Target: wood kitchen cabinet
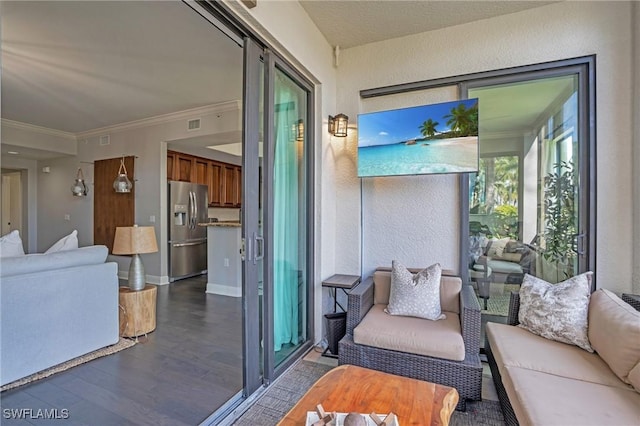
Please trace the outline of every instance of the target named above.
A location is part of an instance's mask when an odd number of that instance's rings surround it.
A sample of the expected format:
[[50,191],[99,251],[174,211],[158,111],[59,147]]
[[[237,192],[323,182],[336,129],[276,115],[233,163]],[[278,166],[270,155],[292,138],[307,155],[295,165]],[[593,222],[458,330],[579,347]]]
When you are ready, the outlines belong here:
[[207,185],[209,205],[213,207],[241,207],[242,201],[242,167],[205,158],[173,151],[167,151],[167,179],[172,180],[189,182]]
[[188,182],[195,182],[194,165],[195,167],[195,159],[193,156],[179,153],[177,153],[175,157],[174,176],[174,180]]
[[176,153],[169,151],[167,153],[167,160],[166,164],[167,168],[167,180],[175,180],[174,177],[174,173],[175,161]]
[[236,180],[235,175],[236,175],[235,170],[236,166],[228,164],[225,164],[223,171],[223,181],[224,194],[223,205],[226,207],[233,207],[237,206],[237,187],[235,183]]
[[210,160],[200,158],[196,157],[195,160],[195,177],[192,181],[199,184],[209,185],[209,166]]
[[209,165],[210,174],[209,175],[209,201],[210,205],[215,206],[222,206],[222,197],[223,193],[222,189],[223,163],[211,161]]

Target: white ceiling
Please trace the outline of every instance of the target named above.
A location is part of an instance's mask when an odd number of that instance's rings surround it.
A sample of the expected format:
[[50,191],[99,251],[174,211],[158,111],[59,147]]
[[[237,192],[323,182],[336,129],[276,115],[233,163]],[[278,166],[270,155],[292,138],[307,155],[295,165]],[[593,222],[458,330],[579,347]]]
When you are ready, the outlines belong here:
[[301,5],[332,46],[339,45],[342,49],[365,44],[443,28],[512,13],[545,5],[554,1],[523,1],[515,0],[489,1],[485,0],[465,1],[447,1],[421,0],[417,1],[387,0],[364,1],[360,0],[300,0]]
[[120,1],[114,2],[4,2],[0,3],[2,38],[2,117],[17,121],[74,133],[221,102],[241,99],[242,93],[242,49],[182,2],[171,1],[149,2]]
[[[242,49],[183,3],[174,1],[48,2],[17,2],[1,1],[0,6],[0,26],[2,38],[2,118],[68,132],[76,133],[177,111],[239,99],[242,95]],[[343,48],[514,12],[548,3],[536,1],[303,1],[302,5],[330,43]],[[530,104],[533,94],[539,105],[547,105],[558,93],[558,87],[548,87],[527,95],[521,91],[504,110],[496,106],[491,112],[483,110],[483,117],[493,116],[490,131],[500,131],[499,126],[528,124],[541,112]],[[20,157],[47,158],[48,153],[21,150]],[[2,146],[2,155],[15,148],[11,146]],[[494,98],[492,105],[505,104]]]

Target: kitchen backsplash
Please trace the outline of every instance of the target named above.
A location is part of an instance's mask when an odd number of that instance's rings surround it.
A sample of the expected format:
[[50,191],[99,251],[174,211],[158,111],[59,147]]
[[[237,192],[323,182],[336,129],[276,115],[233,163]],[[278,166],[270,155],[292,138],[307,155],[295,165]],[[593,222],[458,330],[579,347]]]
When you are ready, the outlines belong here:
[[239,220],[239,215],[240,209],[228,208],[221,208],[210,207],[208,210],[208,218],[216,218],[221,221],[234,221]]

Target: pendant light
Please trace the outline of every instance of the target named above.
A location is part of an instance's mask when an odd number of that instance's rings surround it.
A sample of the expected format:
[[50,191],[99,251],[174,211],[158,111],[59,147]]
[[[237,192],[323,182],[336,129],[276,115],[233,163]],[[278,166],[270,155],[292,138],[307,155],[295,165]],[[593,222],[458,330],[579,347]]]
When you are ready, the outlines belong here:
[[83,173],[81,168],[78,168],[76,179],[74,183],[71,187],[71,191],[74,196],[80,197],[87,196],[88,192],[87,186],[84,182],[84,178]]
[[125,157],[123,156],[121,160],[120,167],[118,173],[118,175],[114,181],[113,186],[116,193],[131,193],[132,184],[127,175],[127,171],[124,163]]

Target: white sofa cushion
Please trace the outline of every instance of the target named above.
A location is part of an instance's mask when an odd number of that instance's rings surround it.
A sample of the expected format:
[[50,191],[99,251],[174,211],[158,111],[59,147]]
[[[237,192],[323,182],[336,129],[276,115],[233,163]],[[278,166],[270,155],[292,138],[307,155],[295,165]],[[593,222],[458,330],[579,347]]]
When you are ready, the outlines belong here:
[[613,293],[604,289],[599,289],[591,295],[591,299],[589,307],[589,329],[588,334],[592,346],[620,379],[627,383],[631,383],[628,376],[630,372],[640,361],[640,313]]
[[74,230],[68,235],[62,238],[55,243],[48,249],[45,252],[45,254],[60,251],[64,251],[78,248],[77,230]]
[[0,238],[0,257],[10,257],[21,256],[25,254],[23,248],[23,244],[18,230],[15,230],[1,237]]
[[49,270],[54,270],[77,266],[105,263],[108,253],[107,247],[103,245],[96,245],[76,249],[45,254],[31,254],[23,256],[6,258],[1,259],[0,276],[5,277],[38,272]]
[[391,316],[384,312],[385,305],[377,305],[373,306],[354,330],[353,334],[355,343],[375,347],[408,353],[461,361],[465,359],[465,347],[461,332],[459,315],[451,312],[445,312],[446,318],[439,321],[432,321],[415,317]]

